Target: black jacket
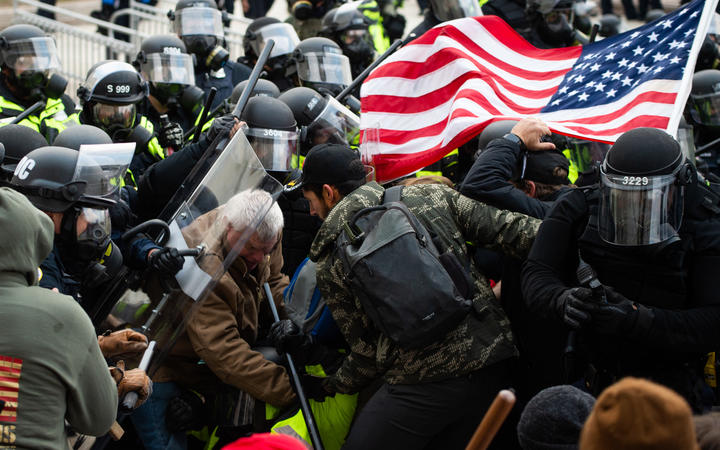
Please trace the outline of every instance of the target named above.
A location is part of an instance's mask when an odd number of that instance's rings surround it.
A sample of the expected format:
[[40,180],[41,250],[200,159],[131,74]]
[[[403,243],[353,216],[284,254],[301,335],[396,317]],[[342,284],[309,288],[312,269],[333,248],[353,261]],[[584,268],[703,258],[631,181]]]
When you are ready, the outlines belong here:
[[214,77],[207,68],[196,68],[195,75],[196,85],[204,91],[206,100],[212,87],[217,87],[217,92],[210,109],[211,111],[231,95],[234,87],[241,82],[248,79],[252,70],[243,64],[232,61],[228,61],[222,69],[225,75],[221,78]]

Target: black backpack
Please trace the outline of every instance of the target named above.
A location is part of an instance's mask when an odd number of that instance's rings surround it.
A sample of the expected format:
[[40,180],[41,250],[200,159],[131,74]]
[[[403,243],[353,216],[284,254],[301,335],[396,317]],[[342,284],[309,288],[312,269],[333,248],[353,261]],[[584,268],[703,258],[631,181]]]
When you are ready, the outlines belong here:
[[473,288],[469,275],[451,251],[440,255],[430,233],[400,199],[402,187],[394,187],[385,191],[382,204],[360,210],[344,225],[344,229],[336,240],[336,256],[341,260],[351,288],[360,300],[366,313],[379,330],[400,346],[408,349],[419,348],[440,340],[463,320],[471,309]]

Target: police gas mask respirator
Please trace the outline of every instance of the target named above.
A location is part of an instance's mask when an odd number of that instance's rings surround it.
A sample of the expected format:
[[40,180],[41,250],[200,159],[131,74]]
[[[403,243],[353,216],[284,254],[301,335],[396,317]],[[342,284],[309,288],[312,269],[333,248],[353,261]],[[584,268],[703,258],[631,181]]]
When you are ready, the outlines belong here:
[[53,71],[61,69],[54,42],[50,37],[36,37],[29,39],[9,42],[4,39],[0,39],[0,58],[3,68],[3,72],[8,79],[10,85],[14,86],[19,92],[19,96],[23,98],[30,98],[36,101],[48,98],[59,98],[64,92],[68,81]]
[[189,51],[197,56],[200,63],[205,67],[213,71],[219,70],[226,64],[229,59],[229,53],[224,47],[217,45],[218,39],[214,36],[183,36],[183,41],[186,45]]
[[95,103],[90,107],[92,123],[102,129],[115,140],[118,134],[133,127],[136,117],[136,104],[119,105],[99,103]]
[[196,55],[199,63],[211,70],[216,71],[223,67],[230,57],[228,51],[219,45],[224,36],[223,19],[223,14],[214,8],[204,7],[191,7],[182,9],[169,15],[174,22],[175,31],[185,44],[189,52]]
[[83,207],[72,207],[65,211],[62,219],[60,234],[56,236],[56,243],[62,260],[68,272],[75,275],[81,275],[92,263],[99,263],[107,251],[110,244],[110,217],[107,209],[98,209]]

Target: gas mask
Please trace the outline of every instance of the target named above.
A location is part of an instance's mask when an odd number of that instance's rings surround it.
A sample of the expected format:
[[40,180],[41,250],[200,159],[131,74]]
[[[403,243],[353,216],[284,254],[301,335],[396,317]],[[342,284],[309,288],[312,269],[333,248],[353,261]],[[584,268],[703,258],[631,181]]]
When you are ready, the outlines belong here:
[[109,214],[106,209],[96,209],[84,207],[70,207],[63,215],[60,234],[56,236],[55,242],[66,270],[70,274],[80,276],[86,271],[89,266],[102,260],[110,244],[110,232],[111,228]]
[[197,108],[201,107],[204,97],[204,93],[201,89],[194,85],[186,85],[167,83],[151,83],[150,92],[160,103],[166,106],[170,109],[177,109],[181,108],[188,113],[192,114],[196,112]]
[[102,129],[115,140],[117,133],[133,127],[136,117],[136,104],[119,105],[99,103],[92,104],[90,111],[92,123]]
[[196,55],[200,65],[214,71],[221,69],[225,65],[229,58],[229,54],[227,50],[218,45],[218,40],[216,36],[206,35],[189,35],[181,37],[187,47],[189,52]]

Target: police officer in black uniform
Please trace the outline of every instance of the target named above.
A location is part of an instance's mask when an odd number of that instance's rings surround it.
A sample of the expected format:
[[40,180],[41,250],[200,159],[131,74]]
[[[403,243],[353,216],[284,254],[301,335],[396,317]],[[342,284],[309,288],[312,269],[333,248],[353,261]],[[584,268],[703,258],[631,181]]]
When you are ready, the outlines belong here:
[[337,43],[350,61],[353,78],[357,77],[364,69],[372,63],[375,58],[375,50],[372,37],[369,31],[369,27],[372,23],[370,19],[361,12],[356,3],[349,3],[328,11],[323,18],[320,36],[326,37]]
[[0,31],[0,119],[15,117],[37,102],[45,102],[40,109],[19,122],[21,125],[29,127],[43,135],[48,143],[52,142],[59,132],[70,126],[79,123],[74,103],[64,92],[68,82],[53,71],[61,68],[54,40],[39,28],[32,25],[22,24],[10,26]]
[[272,38],[274,44],[264,68],[266,73],[262,76],[274,83],[282,92],[292,87],[293,83],[285,74],[288,58],[293,52],[300,41],[295,29],[289,24],[281,22],[277,19],[272,17],[261,17],[253,21],[248,27],[243,37],[244,56],[238,61],[248,66],[254,66],[267,41]]
[[720,139],[720,70],[714,69],[709,69],[696,72],[693,76],[691,92],[686,105],[686,118],[688,123],[692,125],[695,145],[699,152],[698,155],[701,160],[705,176],[715,175],[720,177],[720,141],[713,142]]
[[351,83],[352,77],[349,58],[343,54],[340,46],[330,39],[322,37],[311,37],[300,42],[289,59],[286,74],[293,79],[295,86],[302,86],[311,88],[322,94],[328,94],[335,96]]
[[224,42],[223,13],[218,10],[215,0],[179,0],[174,10],[168,14],[174,25],[175,32],[185,44],[188,51],[196,57],[195,84],[205,92],[206,98],[212,87],[218,89],[215,98],[211,106],[212,110],[225,99],[229,97],[235,85],[249,77],[251,69],[245,65],[229,60],[229,52],[223,47]]
[[[199,117],[203,107],[204,92],[195,85],[193,56],[187,53],[185,45],[176,35],[156,35],[148,38],[143,41],[139,52],[132,64],[149,84],[149,96],[139,106],[141,112],[153,125],[158,132],[158,136],[161,146],[178,150],[183,147],[183,132],[190,129]],[[163,121],[163,114],[168,117]]]
[[545,218],[523,270],[522,290],[529,309],[575,331],[568,341],[568,348],[585,361],[580,372],[591,392],[596,394],[616,380],[627,375],[649,378],[672,388],[685,397],[696,411],[702,410],[705,386],[702,375],[708,352],[716,351],[720,336],[720,304],[716,292],[720,253],[720,197],[704,183],[698,183],[695,169],[683,155],[678,142],[662,130],[638,127],[621,135],[607,154],[601,168],[600,186],[570,191],[558,201]]

